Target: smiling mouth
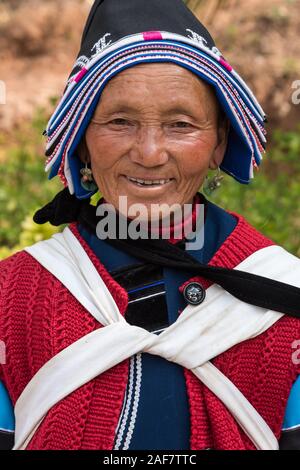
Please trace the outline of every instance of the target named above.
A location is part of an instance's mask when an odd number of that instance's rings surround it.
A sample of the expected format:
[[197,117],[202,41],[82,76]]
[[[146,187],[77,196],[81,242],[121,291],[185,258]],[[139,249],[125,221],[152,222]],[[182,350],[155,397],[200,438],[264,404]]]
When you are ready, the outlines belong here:
[[126,179],[131,182],[137,185],[137,186],[148,187],[158,186],[162,186],[174,180],[174,178],[162,179],[152,179],[154,180],[149,179],[145,180],[145,179],[134,178],[132,177],[126,176]]

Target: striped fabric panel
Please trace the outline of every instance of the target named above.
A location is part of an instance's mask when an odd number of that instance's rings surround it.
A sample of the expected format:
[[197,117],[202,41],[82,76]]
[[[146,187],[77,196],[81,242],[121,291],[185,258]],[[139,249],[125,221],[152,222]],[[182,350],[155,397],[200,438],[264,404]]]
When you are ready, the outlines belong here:
[[128,291],[128,305],[125,317],[128,323],[138,326],[152,332],[158,332],[169,326],[168,315],[165,292],[165,287],[161,268],[156,266],[139,265],[139,266],[114,271],[110,273],[120,285]]
[[[148,45],[144,45],[139,49],[135,47],[130,56],[127,51],[127,53],[120,54],[120,59],[115,58],[111,68],[107,67],[107,63],[101,66],[97,74],[95,70],[91,75],[90,80],[86,81],[85,87],[77,89],[81,91],[76,99],[72,98],[69,104],[70,107],[61,123],[56,122],[56,128],[54,132],[48,131],[48,142],[47,147],[51,146],[54,140],[61,136],[63,130],[67,125],[70,119],[74,121],[76,108],[81,103],[81,99],[89,92],[89,96],[93,90],[92,85],[99,82],[100,88],[103,81],[107,79],[111,74],[115,73],[120,65],[124,66],[124,55],[127,59],[126,66],[131,61],[137,60],[139,57],[137,51],[144,52],[143,58],[147,58],[145,54],[156,54],[156,58],[159,58],[159,52],[156,45],[154,50]],[[244,108],[248,112],[250,113],[251,118],[255,120],[253,114],[244,102],[242,107],[240,105],[241,100],[238,95],[233,93],[232,86],[222,70],[218,72],[218,68],[211,63],[206,61],[202,71],[205,75],[206,70],[211,68],[212,72],[211,78],[218,78],[224,80],[222,85],[226,84],[227,86],[228,100],[232,99],[233,95],[239,100],[235,102],[237,108]],[[190,60],[186,63],[197,68],[204,59],[198,53],[197,61],[192,61],[189,57],[190,52],[185,50],[181,47],[170,46],[171,48],[170,52],[174,51],[177,55],[168,54],[170,55],[160,56],[165,59],[176,59],[176,57]],[[263,132],[263,126],[257,122],[257,126],[261,133]],[[170,50],[165,46],[160,46],[167,51]],[[195,58],[195,53],[192,54]]]
[[[47,143],[46,154],[48,158],[46,164],[46,170],[51,169],[50,178],[59,173],[64,183],[69,185],[71,193],[75,191],[70,160],[87,126],[97,104],[101,91],[109,79],[117,73],[127,68],[140,63],[166,61],[175,63],[193,71],[210,83],[214,84],[234,128],[245,148],[242,156],[249,167],[248,175],[244,172],[243,176],[234,175],[234,168],[229,168],[228,172],[242,182],[248,182],[249,178],[253,177],[253,168],[260,164],[265,145],[264,114],[252,93],[240,77],[222,58],[187,40],[178,35],[167,33],[162,33],[163,40],[149,41],[140,41],[142,35],[135,35],[119,42],[120,47],[113,45],[85,66],[84,73],[76,74],[73,82],[71,81],[47,126]],[[87,197],[83,194],[76,197]]]

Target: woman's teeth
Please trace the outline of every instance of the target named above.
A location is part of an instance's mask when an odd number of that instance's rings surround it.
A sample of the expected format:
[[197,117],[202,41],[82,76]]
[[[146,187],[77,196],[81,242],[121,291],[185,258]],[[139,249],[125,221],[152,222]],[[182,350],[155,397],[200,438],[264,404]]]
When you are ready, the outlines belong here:
[[162,185],[167,183],[172,180],[170,179],[151,180],[146,180],[129,177],[127,176],[126,178],[130,181],[142,186],[145,185],[145,186],[156,185]]

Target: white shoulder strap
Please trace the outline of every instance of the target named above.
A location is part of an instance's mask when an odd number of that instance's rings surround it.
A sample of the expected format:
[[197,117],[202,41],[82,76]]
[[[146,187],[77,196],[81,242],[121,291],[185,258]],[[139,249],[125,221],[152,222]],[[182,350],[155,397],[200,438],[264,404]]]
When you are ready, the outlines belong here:
[[[275,323],[283,314],[247,304],[238,300],[216,284],[207,289],[205,302],[197,306],[187,306],[175,323],[170,326],[160,335],[156,335],[136,326],[129,325],[121,314],[105,284],[83,248],[70,229],[66,228],[63,233],[54,235],[51,239],[36,244],[26,249],[31,255],[64,284],[86,309],[104,326],[80,339],[62,351],[50,360],[41,368],[24,389],[15,406],[16,428],[15,449],[24,449],[49,410],[67,395],[100,374],[136,353],[143,352],[158,355],[189,369],[209,388],[220,398],[258,449],[278,449],[278,443],[270,428],[237,388],[209,360],[242,341],[259,335]],[[300,287],[300,260],[276,245],[258,251],[242,262],[236,268],[295,285]]]

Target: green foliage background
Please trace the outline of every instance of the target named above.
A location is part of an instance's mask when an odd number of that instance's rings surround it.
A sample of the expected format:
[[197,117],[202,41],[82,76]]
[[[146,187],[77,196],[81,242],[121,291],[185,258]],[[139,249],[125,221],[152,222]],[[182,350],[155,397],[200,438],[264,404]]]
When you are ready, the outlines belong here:
[[212,201],[225,208],[241,214],[260,231],[285,248],[300,257],[300,206],[299,202],[300,188],[300,125],[292,132],[284,132],[280,130],[274,130],[270,137],[271,143],[258,171],[249,185],[243,185],[236,182],[230,177],[226,175],[220,188],[216,190],[211,199]]
[[26,123],[14,131],[13,139],[8,135],[0,135],[0,172],[1,176],[0,193],[0,259],[6,257],[12,253],[39,240],[47,238],[58,230],[49,224],[38,226],[33,222],[32,217],[34,212],[52,198],[61,187],[58,181],[49,181],[44,170],[43,141],[41,135],[46,123],[46,116],[43,109],[38,109],[32,122]]

